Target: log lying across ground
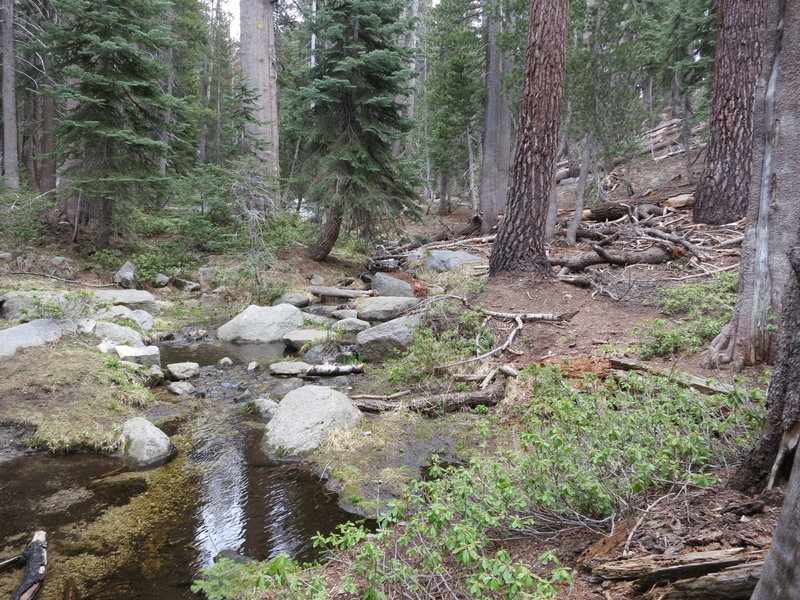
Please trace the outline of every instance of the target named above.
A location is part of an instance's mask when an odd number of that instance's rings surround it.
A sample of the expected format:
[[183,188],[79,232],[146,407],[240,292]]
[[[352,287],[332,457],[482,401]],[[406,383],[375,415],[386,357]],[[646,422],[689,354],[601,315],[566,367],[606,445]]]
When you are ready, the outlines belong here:
[[11,600],[32,600],[38,592],[43,582],[47,567],[47,550],[46,533],[42,531],[36,531],[31,542],[22,553],[15,557],[0,563],[0,567],[25,565],[25,569],[21,583],[11,596]]
[[721,383],[709,378],[701,378],[681,371],[665,370],[634,360],[623,358],[608,358],[612,365],[617,369],[639,371],[664,377],[680,385],[691,388],[706,394],[719,394],[726,395],[731,393],[736,389],[732,385]]
[[735,565],[763,561],[767,550],[747,551],[743,548],[731,548],[731,549],[671,555],[656,555],[604,563],[592,570],[593,575],[612,580],[633,580],[637,588],[641,590],[648,589],[653,586],[690,578],[695,578],[718,572]]
[[502,400],[504,393],[502,385],[494,385],[482,390],[466,392],[442,394],[429,397],[413,399],[405,401],[388,401],[354,397],[353,401],[358,408],[365,412],[377,413],[402,409],[418,412],[427,416],[435,416],[449,412],[456,412],[461,410],[478,406],[494,406]]
[[690,579],[680,580],[671,585],[664,594],[658,596],[659,600],[716,600],[721,597],[727,600],[749,600],[760,578],[764,561],[760,560],[727,568],[721,571]]
[[364,371],[364,365],[362,364],[339,365],[335,364],[322,364],[320,365],[313,365],[302,375],[307,376],[334,376],[361,373]]
[[685,256],[683,249],[666,243],[656,243],[651,248],[641,251],[630,251],[611,253],[598,245],[592,245],[593,253],[585,253],[572,258],[550,259],[552,265],[563,267],[573,272],[581,271],[589,266],[607,263],[620,266],[626,266],[636,264],[658,264]]

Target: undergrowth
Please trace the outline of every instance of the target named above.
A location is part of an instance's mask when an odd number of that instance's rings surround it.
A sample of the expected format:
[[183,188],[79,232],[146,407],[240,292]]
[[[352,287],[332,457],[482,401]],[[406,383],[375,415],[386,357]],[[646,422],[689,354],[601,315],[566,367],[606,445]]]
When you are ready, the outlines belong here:
[[672,320],[654,319],[648,328],[638,332],[644,336],[639,345],[639,353],[644,360],[683,351],[690,352],[696,351],[706,342],[714,338],[731,318],[737,297],[738,279],[737,274],[721,273],[716,280],[707,283],[660,289],[656,302],[658,307],[665,316],[677,317]]
[[[401,499],[384,512],[374,533],[357,524],[347,524],[330,536],[318,535],[315,544],[329,548],[334,562],[301,566],[282,555],[266,562],[237,565],[225,560],[211,567],[193,588],[213,598],[327,599],[332,597],[371,599],[449,597],[485,599],[550,599],[556,596],[561,586],[572,579],[569,570],[557,564],[545,571],[494,546],[493,540],[524,537],[572,526],[607,527],[611,517],[631,507],[638,492],[688,483],[702,486],[716,482],[710,471],[743,445],[763,418],[762,397],[740,393],[723,396],[703,396],[659,378],[632,376],[629,380],[565,379],[557,367],[528,367],[509,396],[503,413],[485,417],[482,428],[488,449],[463,468],[432,466],[432,479],[409,486]],[[488,447],[506,439],[505,450],[490,452]],[[538,560],[551,563],[556,558],[548,552]]]

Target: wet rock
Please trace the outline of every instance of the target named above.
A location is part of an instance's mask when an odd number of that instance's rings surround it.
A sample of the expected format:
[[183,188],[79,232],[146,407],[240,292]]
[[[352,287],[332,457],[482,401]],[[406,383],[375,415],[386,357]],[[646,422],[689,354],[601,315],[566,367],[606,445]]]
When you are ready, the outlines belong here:
[[171,383],[167,386],[167,390],[172,393],[180,396],[193,394],[195,391],[195,386],[188,382],[184,381],[180,381]]
[[20,349],[28,347],[41,346],[48,342],[54,341],[69,333],[77,333],[77,324],[70,320],[38,319],[27,323],[0,330],[0,356],[12,356]]
[[267,428],[265,436],[265,444],[268,452],[281,456],[302,454],[318,447],[332,431],[357,425],[362,417],[361,413],[354,405],[348,396],[331,388],[320,386],[304,386],[287,394],[281,402]]
[[275,379],[269,382],[269,392],[272,397],[279,400],[285,397],[288,393],[305,385],[305,382],[301,379],[293,377],[292,378],[280,379]]
[[386,322],[358,333],[356,340],[361,354],[366,361],[380,361],[397,355],[413,343],[414,331],[421,321],[421,315],[411,315]]
[[295,350],[299,350],[308,344],[312,344],[329,340],[334,335],[330,330],[314,329],[297,329],[288,333],[283,337],[283,341],[289,349]]
[[120,359],[129,361],[148,366],[160,366],[160,351],[157,346],[135,347],[119,345],[114,348]]
[[115,274],[112,281],[120,286],[120,287],[128,289],[135,289],[138,287],[137,280],[137,269],[135,265],[129,261],[123,264]]
[[346,318],[338,322],[334,325],[333,330],[341,333],[341,341],[345,343],[354,343],[358,333],[371,327],[370,323],[356,318]]
[[409,260],[425,259],[425,265],[429,268],[438,271],[449,271],[454,269],[463,264],[472,263],[479,263],[484,261],[479,257],[463,251],[432,250],[424,256],[422,252],[416,251],[409,255]]
[[288,304],[300,308],[302,308],[310,305],[314,298],[311,294],[303,292],[287,292],[275,299],[271,305],[276,306],[282,304]]
[[122,441],[123,461],[136,468],[145,469],[160,466],[172,458],[178,452],[167,435],[146,419],[138,417],[124,423],[122,429]]
[[167,365],[167,370],[171,378],[175,380],[187,380],[200,375],[200,364],[193,362],[182,362],[180,363],[172,363]]
[[170,277],[162,273],[157,273],[154,277],[151,283],[152,283],[153,287],[158,288],[162,288],[168,286],[170,282]]
[[246,564],[250,562],[254,562],[255,559],[241,554],[232,549],[223,549],[214,557],[213,562],[215,563],[222,559],[232,560],[231,561],[237,564]]
[[303,325],[303,318],[299,309],[286,303],[273,307],[264,307],[252,305],[218,329],[217,336],[220,341],[264,343],[281,341],[284,335]]
[[359,299],[356,305],[358,313],[358,318],[365,321],[388,321],[396,318],[400,316],[405,312],[417,305],[419,301],[414,298],[402,297],[379,296]]
[[306,362],[298,361],[285,361],[281,362],[272,363],[269,367],[270,374],[277,376],[295,376],[305,374],[307,370],[312,366]]
[[261,397],[252,401],[253,406],[258,413],[262,416],[267,417],[273,416],[279,405],[278,403],[271,399]]
[[127,345],[136,348],[141,348],[145,345],[141,335],[136,331],[129,327],[103,321],[97,321],[95,328],[94,335],[103,340],[107,340],[117,345]]
[[201,290],[201,285],[199,283],[184,279],[180,278],[172,278],[172,286],[177,289],[183,291],[191,293]]
[[386,273],[379,272],[374,275],[371,284],[372,289],[382,296],[403,297],[414,297],[414,290],[412,285],[408,282]]
[[301,312],[304,319],[304,323],[312,323],[316,325],[329,326],[327,327],[333,326],[337,322],[335,318],[331,318],[306,312]]
[[357,318],[358,316],[358,311],[354,309],[340,309],[332,312],[330,316],[336,319]]
[[226,368],[234,365],[233,360],[228,357],[223,357],[217,362],[217,366],[221,368]]

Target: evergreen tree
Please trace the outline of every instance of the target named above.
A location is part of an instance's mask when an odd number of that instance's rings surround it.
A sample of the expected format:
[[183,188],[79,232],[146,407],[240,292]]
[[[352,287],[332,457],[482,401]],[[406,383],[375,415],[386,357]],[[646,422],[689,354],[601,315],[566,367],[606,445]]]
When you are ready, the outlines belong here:
[[400,16],[405,3],[401,0],[330,0],[320,3],[311,25],[321,41],[316,53],[317,65],[309,70],[309,83],[293,93],[293,101],[310,109],[303,123],[305,179],[311,184],[306,196],[328,214],[318,241],[308,251],[313,260],[324,260],[330,252],[339,234],[343,219],[348,218],[365,234],[374,229],[380,219],[414,209],[413,179],[407,163],[392,155],[392,141],[410,129],[410,121],[404,117],[398,96],[405,94],[409,73],[404,67],[407,62],[407,51],[395,42],[412,24]]
[[54,90],[67,107],[59,122],[58,149],[70,190],[77,193],[86,215],[95,222],[96,230],[95,246],[100,250],[110,244],[115,204],[154,194],[168,181],[160,171],[158,159],[168,153],[168,146],[161,138],[166,115],[178,107],[177,102],[161,89],[166,75],[164,66],[155,57],[171,45],[169,28],[164,23],[168,3],[161,0],[57,0],[55,4],[63,16],[63,27],[49,27],[50,52],[55,59],[60,82]]

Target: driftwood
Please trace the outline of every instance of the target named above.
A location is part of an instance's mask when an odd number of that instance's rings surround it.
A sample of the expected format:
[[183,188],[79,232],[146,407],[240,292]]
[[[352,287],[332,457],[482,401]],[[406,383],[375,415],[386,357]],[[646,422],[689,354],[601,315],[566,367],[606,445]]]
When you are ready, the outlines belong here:
[[411,390],[405,390],[388,395],[363,394],[357,395],[351,395],[350,398],[354,400],[358,399],[373,400],[391,400],[403,397],[411,394]]
[[341,365],[331,364],[322,364],[320,365],[313,365],[305,372],[304,376],[334,376],[361,373],[364,371],[364,365],[362,364]]
[[322,297],[346,298],[351,299],[367,296],[371,296],[375,294],[372,290],[368,291],[352,290],[321,286],[309,286],[305,289],[313,294]]
[[435,416],[450,412],[454,412],[478,406],[495,406],[503,397],[503,386],[495,385],[479,391],[441,394],[425,398],[421,398],[404,401],[389,401],[352,398],[359,409],[365,412],[377,413],[402,409],[418,412],[427,416]]
[[592,570],[593,574],[604,579],[621,580],[634,580],[637,589],[648,589],[652,586],[678,580],[697,577],[721,570],[739,564],[763,560],[767,550],[745,551],[743,547],[730,549],[672,555],[656,555],[633,559],[614,561],[602,564]]
[[764,561],[757,561],[730,567],[718,572],[709,574],[696,578],[677,581],[671,585],[666,593],[654,595],[654,599],[661,600],[716,600],[720,598],[727,600],[749,600],[759,580]]
[[591,246],[595,253],[586,253],[570,258],[554,258],[549,260],[552,265],[563,267],[573,272],[581,271],[590,266],[608,263],[620,266],[626,266],[634,264],[659,264],[683,256],[683,251],[676,247],[665,243],[657,243],[647,250],[637,251],[625,251],[612,254],[598,245]]
[[19,555],[0,563],[0,567],[25,565],[25,570],[20,584],[11,596],[11,600],[32,600],[38,592],[43,582],[47,567],[47,550],[46,533],[42,531],[36,531],[31,542]]
[[644,363],[624,358],[608,358],[612,365],[617,369],[638,371],[665,377],[680,385],[691,388],[706,394],[721,394],[725,395],[733,392],[735,388],[731,385],[717,382],[712,379],[698,377],[680,371],[666,370],[651,366]]

